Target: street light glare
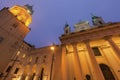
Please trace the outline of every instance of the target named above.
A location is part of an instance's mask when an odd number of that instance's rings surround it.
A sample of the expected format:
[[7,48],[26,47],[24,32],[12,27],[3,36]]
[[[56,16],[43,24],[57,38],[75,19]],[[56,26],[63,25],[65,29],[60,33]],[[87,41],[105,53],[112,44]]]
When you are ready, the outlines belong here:
[[54,46],[51,46],[51,50],[54,50]]

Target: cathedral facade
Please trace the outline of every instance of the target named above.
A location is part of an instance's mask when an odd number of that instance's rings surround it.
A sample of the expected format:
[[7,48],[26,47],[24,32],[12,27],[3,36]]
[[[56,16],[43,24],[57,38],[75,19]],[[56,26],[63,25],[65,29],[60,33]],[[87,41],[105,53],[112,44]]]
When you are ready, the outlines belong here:
[[82,21],[74,25],[75,30],[72,33],[68,24],[65,24],[64,30],[64,34],[62,34],[59,38],[61,42],[62,43],[58,45],[54,44],[49,46],[38,48],[36,48],[32,45],[24,41],[23,40],[30,30],[28,26],[32,21],[31,14],[32,16],[33,10],[32,12],[32,7],[28,5],[22,6],[16,5],[9,9],[10,8],[5,8],[0,11],[0,80],[120,80],[120,22],[111,22],[105,23],[102,17],[94,16],[92,16],[92,18],[93,26],[90,26],[88,21]]

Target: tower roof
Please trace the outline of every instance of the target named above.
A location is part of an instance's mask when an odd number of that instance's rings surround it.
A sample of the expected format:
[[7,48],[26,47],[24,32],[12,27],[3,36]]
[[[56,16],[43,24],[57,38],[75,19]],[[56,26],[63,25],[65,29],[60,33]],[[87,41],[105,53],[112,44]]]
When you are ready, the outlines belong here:
[[93,15],[92,18],[93,19],[100,18],[97,16]]
[[9,9],[12,14],[17,17],[17,19],[23,23],[27,26],[29,26],[29,25],[32,21],[31,13],[32,14],[33,13],[32,6],[27,5],[25,6],[14,5],[14,6]]
[[66,22],[65,27],[69,27],[69,24],[67,23]]
[[32,15],[34,11],[33,10],[33,6],[32,6],[28,4],[24,5],[24,8],[29,11],[27,12],[31,15]]

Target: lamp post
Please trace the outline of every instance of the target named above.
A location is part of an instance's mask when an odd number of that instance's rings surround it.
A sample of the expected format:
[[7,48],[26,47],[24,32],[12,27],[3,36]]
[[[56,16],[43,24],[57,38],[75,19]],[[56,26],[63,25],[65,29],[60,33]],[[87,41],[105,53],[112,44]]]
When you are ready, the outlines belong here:
[[54,76],[52,74],[53,68],[54,56],[55,45],[53,44],[50,48],[52,51],[52,60],[50,72],[50,80],[52,80],[52,76]]

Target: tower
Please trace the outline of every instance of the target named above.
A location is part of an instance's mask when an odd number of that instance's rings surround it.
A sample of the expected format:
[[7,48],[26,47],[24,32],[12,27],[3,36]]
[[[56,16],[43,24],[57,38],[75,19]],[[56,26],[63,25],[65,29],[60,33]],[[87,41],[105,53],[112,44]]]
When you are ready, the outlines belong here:
[[29,25],[32,21],[32,20],[31,16],[33,12],[32,7],[33,6],[29,6],[28,4],[24,6],[23,7],[18,5],[16,5],[11,8],[10,7],[10,12],[15,16],[16,16],[19,21],[25,24],[25,26],[29,26]]
[[93,25],[100,25],[105,24],[104,19],[103,21],[102,17],[100,17],[92,15],[92,21]]
[[68,24],[66,22],[64,29],[64,34],[68,34],[72,31],[71,30]]
[[28,26],[29,26],[32,21],[32,19],[31,15],[33,11],[32,12],[32,7],[31,10],[29,8],[31,7],[28,5],[22,6],[16,5],[10,8],[11,9],[7,8],[3,8],[0,12],[0,64],[3,64],[1,65],[0,66],[0,73],[2,73],[2,72],[7,70],[4,70],[5,68],[11,60],[11,57],[14,57],[19,50],[22,45],[23,41],[23,40],[30,30]]

